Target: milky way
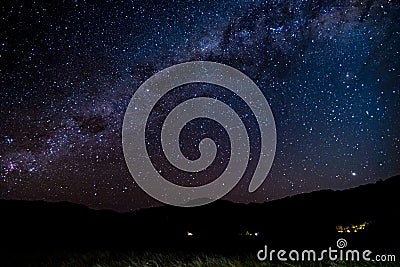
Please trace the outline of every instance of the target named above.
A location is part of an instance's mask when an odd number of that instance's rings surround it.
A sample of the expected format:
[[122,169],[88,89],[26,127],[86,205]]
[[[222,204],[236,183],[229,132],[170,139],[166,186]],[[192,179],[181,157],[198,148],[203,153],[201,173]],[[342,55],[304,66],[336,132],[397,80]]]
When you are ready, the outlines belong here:
[[[270,173],[261,188],[252,194],[246,191],[252,175],[248,175],[224,198],[236,202],[260,202],[321,189],[343,189],[387,178],[400,173],[400,123],[399,119],[400,93],[400,6],[397,1],[324,1],[320,0],[258,1],[17,1],[1,2],[0,51],[1,88],[0,101],[0,197],[4,199],[42,199],[50,201],[64,200],[84,204],[94,208],[125,210],[160,205],[136,185],[128,172],[122,151],[121,136],[123,117],[131,97],[140,85],[158,71],[178,63],[196,60],[214,61],[231,66],[243,72],[257,84],[268,101],[275,118],[278,140],[275,160]],[[174,182],[189,185],[203,184],[212,180],[229,159],[229,143],[224,132],[211,121],[204,120],[187,127],[181,134],[183,153],[189,158],[195,158],[199,150],[191,148],[201,138],[210,135],[221,145],[216,158],[222,162],[207,174],[188,177],[173,176]],[[178,90],[165,97],[165,103],[157,108],[160,116],[173,103],[177,104],[187,98],[203,95],[224,96],[223,88],[201,84],[189,93]],[[249,117],[249,127],[253,129],[251,115],[238,97],[226,95],[226,101],[243,117]],[[160,120],[156,110],[149,121],[156,123]],[[149,153],[158,154],[155,146]],[[249,136],[258,134],[256,129]]]

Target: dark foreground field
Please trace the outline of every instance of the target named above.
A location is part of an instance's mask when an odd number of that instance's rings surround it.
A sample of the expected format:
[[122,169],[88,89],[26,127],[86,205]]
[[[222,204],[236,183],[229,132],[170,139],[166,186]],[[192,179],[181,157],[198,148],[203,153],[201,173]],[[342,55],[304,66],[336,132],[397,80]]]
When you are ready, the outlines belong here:
[[248,254],[234,255],[226,255],[207,253],[168,253],[164,252],[150,253],[118,252],[102,251],[90,252],[86,251],[66,252],[58,252],[56,253],[37,254],[33,253],[24,253],[24,255],[15,255],[6,262],[2,262],[1,266],[36,266],[85,267],[136,267],[152,266],[156,267],[161,266],[181,267],[214,266],[307,266],[311,267],[322,266],[334,267],[347,266],[358,266],[362,267],[377,266],[400,266],[394,262],[379,263],[375,262],[337,261],[333,262],[329,261],[303,262],[262,262],[257,259],[255,255]]
[[[104,210],[93,210],[77,204],[0,200],[0,266],[181,266],[400,266],[400,226],[399,200],[400,176],[387,180],[343,191],[320,191],[259,204],[237,204],[225,201],[217,201],[209,205],[193,208],[180,208],[167,206],[140,210],[129,213],[120,213]],[[265,246],[276,251],[283,249],[287,251],[310,249],[320,252],[331,247],[336,249],[338,239],[346,239],[346,250],[371,250],[374,255],[395,255],[397,261],[384,263],[351,261],[343,262],[273,262],[269,261],[260,262],[257,258],[257,252]]]

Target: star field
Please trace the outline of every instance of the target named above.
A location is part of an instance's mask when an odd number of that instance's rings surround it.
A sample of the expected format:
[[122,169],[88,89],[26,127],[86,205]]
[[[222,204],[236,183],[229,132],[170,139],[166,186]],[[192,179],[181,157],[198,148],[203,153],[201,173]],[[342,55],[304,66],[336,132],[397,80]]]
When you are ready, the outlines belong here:
[[[178,63],[197,60],[214,61],[234,67],[250,77],[259,87],[269,103],[275,118],[278,141],[274,164],[264,184],[254,193],[247,192],[252,171],[246,173],[239,185],[224,198],[237,202],[259,202],[321,189],[345,189],[400,174],[400,113],[400,4],[390,0],[353,1],[345,0],[332,2],[320,0],[260,1],[83,1],[11,1],[1,2],[0,45],[0,197],[4,199],[42,199],[50,201],[64,200],[84,204],[91,207],[130,210],[159,204],[138,187],[129,174],[122,151],[121,135],[124,113],[136,89],[154,73]],[[230,144],[222,127],[209,120],[196,120],[183,129],[179,140],[182,152],[189,160],[198,157],[198,144],[203,137],[211,137],[217,144],[216,164],[205,172],[185,174],[173,170],[159,152],[156,130],[169,109],[185,99],[205,95],[226,101],[247,124],[250,131],[251,149],[250,170],[257,160],[258,132],[250,110],[235,96],[218,87],[204,84],[186,86],[192,90],[184,92],[185,86],[167,95],[151,114],[150,123],[156,127],[148,135],[150,154],[157,159],[157,167],[178,184],[194,186],[212,181],[229,161]]]

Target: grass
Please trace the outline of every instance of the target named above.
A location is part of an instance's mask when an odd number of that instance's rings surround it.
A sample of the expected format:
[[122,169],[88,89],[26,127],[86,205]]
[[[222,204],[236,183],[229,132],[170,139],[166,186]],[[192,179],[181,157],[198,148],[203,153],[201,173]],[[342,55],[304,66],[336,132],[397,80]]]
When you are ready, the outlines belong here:
[[167,266],[176,267],[225,266],[283,266],[290,267],[295,266],[316,267],[323,266],[334,267],[349,266],[356,267],[360,266],[364,267],[375,266],[398,266],[395,262],[378,264],[373,262],[341,262],[337,261],[333,262],[329,261],[317,262],[262,262],[258,261],[255,255],[247,254],[231,256],[207,253],[144,253],[135,253],[131,252],[127,253],[104,251],[92,251],[90,252],[64,252],[50,253],[43,255],[33,253],[31,254],[17,255],[5,265],[0,263],[1,266],[37,266],[84,267],[88,266],[93,267],[150,267]]

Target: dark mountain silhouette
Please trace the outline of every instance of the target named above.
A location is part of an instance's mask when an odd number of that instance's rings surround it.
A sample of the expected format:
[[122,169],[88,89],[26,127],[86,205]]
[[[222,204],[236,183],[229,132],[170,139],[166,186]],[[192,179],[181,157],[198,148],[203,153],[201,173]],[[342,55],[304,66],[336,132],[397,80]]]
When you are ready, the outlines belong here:
[[[266,244],[277,249],[286,249],[305,248],[312,249],[336,247],[336,240],[340,237],[346,238],[350,248],[365,248],[385,251],[400,251],[400,222],[399,203],[400,175],[386,180],[342,191],[326,190],[303,194],[261,204],[237,204],[226,201],[217,201],[208,205],[191,208],[184,208],[168,206],[140,210],[129,213],[119,213],[107,210],[93,210],[81,205],[63,202],[57,203],[50,203],[39,201],[0,200],[0,215],[1,243],[6,250],[59,249],[124,249],[147,250],[205,250],[230,252],[243,251],[255,251]],[[366,223],[365,229],[354,232],[352,226]],[[350,227],[350,232],[339,233],[337,226]]]

